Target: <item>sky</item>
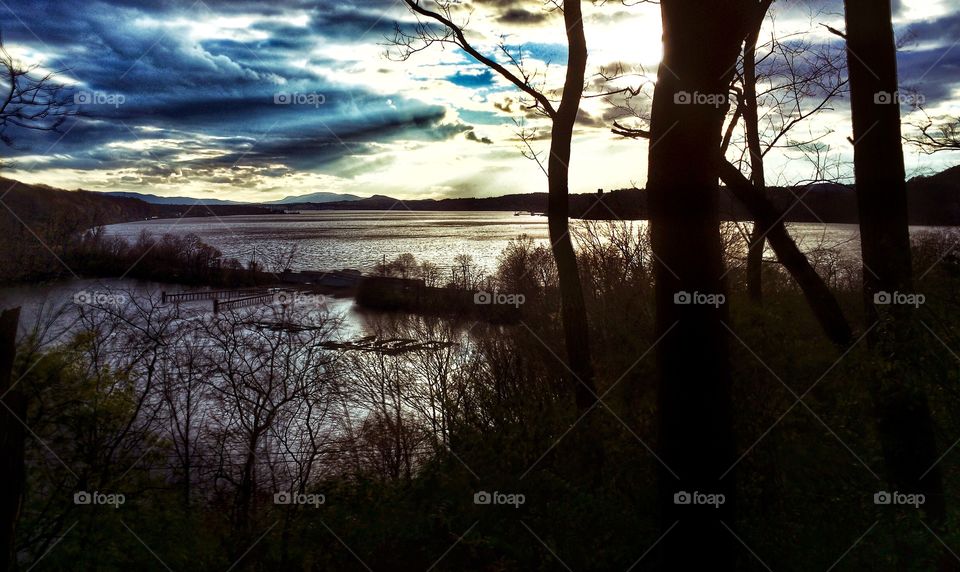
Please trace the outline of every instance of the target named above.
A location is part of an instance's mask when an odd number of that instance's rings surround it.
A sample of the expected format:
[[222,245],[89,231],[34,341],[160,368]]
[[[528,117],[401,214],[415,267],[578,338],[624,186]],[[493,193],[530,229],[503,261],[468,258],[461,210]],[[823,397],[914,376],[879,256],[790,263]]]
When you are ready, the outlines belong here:
[[[71,92],[79,114],[65,122],[60,133],[13,132],[15,145],[2,150],[11,161],[5,177],[63,188],[259,201],[320,191],[389,196],[401,199],[484,196],[546,191],[546,178],[525,145],[543,157],[548,147],[549,121],[527,109],[516,88],[452,46],[431,45],[405,58],[391,42],[397,28],[410,31],[417,20],[400,0],[307,1],[195,0],[0,0],[0,27],[7,50],[40,73],[51,70]],[[659,7],[653,3],[583,2],[589,55],[587,91],[576,130],[571,171],[571,193],[645,185],[647,142],[615,137],[609,130],[614,120],[643,127],[661,55]],[[562,85],[566,56],[563,17],[541,0],[459,0],[451,6],[457,22],[466,22],[470,42],[505,64],[511,54],[541,89],[554,94]],[[929,115],[960,114],[960,4],[953,0],[899,0],[894,3],[902,90],[920,95]],[[849,178],[851,153],[848,99],[839,97],[827,109],[793,129],[768,156],[768,184],[788,184],[816,179],[818,172]],[[788,46],[807,45],[827,54],[843,47],[821,24],[844,29],[841,0],[776,0],[760,43],[776,35]],[[928,174],[959,163],[957,153],[924,155],[908,145],[905,150],[909,174]],[[784,108],[768,105],[764,127],[775,128]],[[641,91],[635,98],[603,94],[627,87]],[[904,101],[905,122],[916,121],[920,114]],[[818,99],[814,88],[798,109],[808,110]],[[739,135],[730,153],[737,154]]]

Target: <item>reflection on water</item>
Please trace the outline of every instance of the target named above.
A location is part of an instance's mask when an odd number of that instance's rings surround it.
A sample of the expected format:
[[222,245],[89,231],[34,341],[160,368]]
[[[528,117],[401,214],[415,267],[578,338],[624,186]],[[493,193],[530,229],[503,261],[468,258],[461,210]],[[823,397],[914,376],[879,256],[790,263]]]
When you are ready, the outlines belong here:
[[466,253],[472,255],[476,263],[492,272],[496,267],[496,259],[509,240],[525,234],[545,243],[548,237],[546,217],[497,212],[410,212],[399,203],[394,211],[320,211],[301,214],[216,217],[170,220],[153,220],[107,226],[107,233],[133,239],[143,231],[155,234],[171,233],[182,234],[192,233],[219,249],[227,256],[247,261],[273,248],[294,244],[298,245],[298,255],[293,269],[331,269],[350,268],[369,270],[385,257],[389,260],[402,253],[413,253],[419,260],[431,262],[441,267],[451,266],[455,256]]
[[[130,303],[132,297],[142,301],[149,298],[159,302],[161,291],[173,292],[201,290],[206,288],[192,287],[128,279],[74,279],[47,284],[0,287],[0,307],[21,307],[20,333],[29,331],[38,326],[46,329],[48,338],[62,337],[69,331],[76,320],[78,305],[94,301],[101,304],[113,302],[119,305]],[[355,306],[352,299],[327,296],[323,300],[323,308],[331,318],[340,321],[335,337],[344,340],[351,340],[367,335],[375,317]],[[212,313],[212,303],[208,300],[180,304],[182,312],[187,315],[204,315]]]
[[[546,217],[499,212],[410,212],[399,206],[394,211],[319,211],[300,214],[242,216],[144,221],[107,226],[108,234],[134,239],[143,231],[154,234],[195,234],[224,253],[245,262],[294,244],[299,248],[292,268],[325,270],[347,268],[369,271],[384,258],[389,260],[403,253],[412,253],[421,261],[429,261],[442,268],[451,267],[455,256],[466,253],[488,272],[494,272],[500,254],[510,240],[524,234],[543,244],[549,243]],[[839,248],[845,255],[855,259],[859,257],[859,234],[857,225],[800,223],[792,223],[787,226],[803,251],[820,248]],[[647,225],[646,221],[630,221],[640,231]],[[750,224],[741,224],[747,230]]]
[[[410,212],[399,204],[394,211],[320,211],[291,215],[263,215],[142,221],[108,226],[107,233],[133,240],[143,231],[154,234],[195,234],[227,255],[246,261],[264,253],[296,245],[298,254],[293,269],[328,269],[353,268],[368,271],[384,257],[389,260],[402,253],[413,253],[420,261],[430,261],[442,268],[451,266],[456,255],[467,253],[489,272],[495,271],[498,257],[509,241],[524,233],[543,245],[549,241],[545,217],[498,212]],[[75,293],[83,291],[130,290],[141,295],[158,295],[161,290],[178,291],[190,288],[141,281],[116,280],[74,280],[46,285],[26,285],[0,288],[0,306],[23,305],[23,323],[33,323],[42,312],[48,313],[65,303],[72,303]],[[805,253],[821,248],[837,248],[847,259],[859,259],[859,234],[857,225],[795,224],[788,225],[791,234]],[[375,317],[356,308],[351,300],[328,298],[328,307],[333,316],[343,316],[342,339],[368,334]],[[635,229],[642,231],[647,222],[631,221]],[[914,226],[913,233],[930,229]],[[748,231],[750,225],[742,224],[743,231]],[[768,246],[767,256],[774,257]]]

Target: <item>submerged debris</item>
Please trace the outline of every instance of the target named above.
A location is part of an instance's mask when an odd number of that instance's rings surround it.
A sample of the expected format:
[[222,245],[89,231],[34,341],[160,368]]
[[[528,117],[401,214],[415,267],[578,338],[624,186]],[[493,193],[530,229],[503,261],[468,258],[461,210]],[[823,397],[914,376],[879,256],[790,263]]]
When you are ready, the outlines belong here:
[[329,341],[321,344],[323,348],[346,351],[353,350],[369,352],[378,352],[390,355],[413,351],[434,351],[460,345],[454,342],[431,340],[424,340],[420,341],[406,338],[381,339],[376,336],[367,336],[353,341]]

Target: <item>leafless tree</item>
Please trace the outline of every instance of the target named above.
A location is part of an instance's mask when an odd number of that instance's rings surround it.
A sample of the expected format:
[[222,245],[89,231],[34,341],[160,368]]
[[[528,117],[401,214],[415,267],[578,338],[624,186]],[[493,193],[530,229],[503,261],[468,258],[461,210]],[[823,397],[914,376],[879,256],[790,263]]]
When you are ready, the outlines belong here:
[[[552,121],[551,144],[545,172],[548,179],[548,222],[550,238],[558,272],[561,295],[561,310],[566,352],[578,409],[584,413],[595,403],[596,397],[586,306],[575,254],[569,232],[569,168],[573,130],[579,111],[583,90],[587,57],[581,2],[552,3],[554,8],[562,11],[568,46],[565,81],[558,103],[538,84],[537,73],[525,69],[522,56],[503,42],[499,45],[500,54],[509,62],[510,69],[491,56],[482,53],[468,40],[465,25],[454,22],[453,3],[433,2],[435,9],[428,9],[426,0],[404,0],[409,9],[419,18],[411,31],[398,27],[392,43],[399,48],[398,57],[403,60],[434,45],[452,45],[462,50],[475,60],[493,70],[520,90],[529,100],[525,106],[528,111],[544,115]],[[436,31],[436,23],[443,31]]]
[[76,113],[65,87],[56,80],[56,73],[39,71],[37,65],[26,65],[10,54],[0,38],[0,83],[4,93],[0,97],[0,141],[11,147],[15,143],[10,128],[19,128],[38,131],[57,131],[68,117]]
[[921,108],[925,117],[924,121],[912,124],[916,131],[905,135],[904,140],[915,146],[925,153],[932,154],[947,151],[960,151],[960,117],[931,117]]
[[[664,54],[659,70],[651,110],[647,192],[654,265],[659,412],[659,508],[664,537],[661,543],[662,556],[671,568],[735,570],[737,542],[718,533],[717,519],[733,521],[736,487],[731,467],[735,464],[736,447],[733,432],[728,333],[729,307],[725,304],[682,304],[691,293],[710,293],[722,301],[727,291],[721,241],[718,202],[722,132],[729,105],[714,105],[725,100],[742,48],[756,12],[755,0],[661,0]],[[712,490],[725,495],[729,503],[710,514],[700,510],[685,510],[673,501],[677,489]],[[691,551],[685,539],[695,537],[703,540],[699,550]],[[691,100],[696,93],[710,99],[710,103]]]
[[[737,159],[721,158],[719,175],[726,187],[747,209],[755,221],[752,237],[748,239],[748,281],[754,297],[759,298],[759,273],[764,241],[769,241],[779,261],[799,285],[824,332],[837,346],[845,349],[852,339],[851,329],[835,297],[790,236],[783,222],[784,214],[767,198],[764,159],[775,149],[804,150],[815,144],[818,136],[809,141],[790,140],[790,133],[813,115],[830,109],[831,102],[846,91],[847,82],[842,76],[843,67],[842,54],[828,48],[815,47],[797,37],[780,37],[774,32],[768,42],[758,45],[761,26],[770,3],[760,1],[752,8],[743,50],[728,92],[728,99],[732,105],[720,143],[721,155],[728,155],[735,145],[735,135],[743,122],[743,142]],[[620,105],[624,116],[613,123],[613,133],[624,137],[649,139],[650,131],[644,127],[650,121],[643,102],[649,96],[641,87],[629,88]],[[617,74],[609,74],[604,80],[622,79]],[[749,178],[740,171],[749,166]],[[609,92],[619,94],[622,89]]]
[[281,445],[273,436],[279,425],[293,422],[290,417],[330,381],[326,367],[333,361],[321,344],[329,336],[332,325],[323,312],[302,312],[285,308],[282,315],[277,314],[280,310],[268,307],[255,314],[243,309],[206,317],[199,322],[208,347],[206,351],[208,384],[213,396],[214,421],[211,428],[219,445],[217,480],[229,484],[233,492],[231,521],[237,558],[249,547],[254,505],[259,485],[264,478],[263,464],[281,453]]
[[[908,346],[921,332],[913,309],[903,304],[879,305],[877,297],[883,293],[911,292],[914,285],[909,231],[907,191],[899,98],[891,96],[898,93],[898,71],[892,9],[890,0],[845,0],[846,35],[851,92],[855,171],[863,267],[863,301],[868,328],[868,343],[885,363],[883,371],[873,372],[869,382],[874,399],[888,482],[893,488],[927,495],[926,514],[936,527],[945,527],[947,515],[943,476],[937,462],[940,458],[931,411],[926,394],[915,376],[919,366]],[[912,548],[898,538],[897,553],[899,567],[907,567],[912,559]],[[958,564],[948,551],[941,550],[940,570],[958,570]],[[924,473],[918,474],[917,467],[931,467]]]

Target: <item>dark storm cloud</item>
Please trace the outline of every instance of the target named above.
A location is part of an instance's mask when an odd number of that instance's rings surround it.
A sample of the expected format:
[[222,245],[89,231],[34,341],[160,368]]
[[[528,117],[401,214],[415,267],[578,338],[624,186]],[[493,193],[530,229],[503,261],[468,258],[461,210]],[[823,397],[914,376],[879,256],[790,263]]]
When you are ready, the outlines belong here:
[[913,24],[908,27],[908,31],[911,37],[918,41],[935,42],[941,42],[949,46],[955,43],[960,37],[960,11],[935,19]]
[[[960,88],[960,45],[956,42],[960,35],[960,11],[934,19],[899,27],[894,31],[904,44],[898,51],[898,64],[899,80],[902,92],[920,96],[931,106],[953,98],[953,94]],[[830,50],[839,64],[846,60],[844,41],[831,37],[829,46],[822,47]],[[815,62],[799,62],[798,74],[802,76],[814,66]],[[805,42],[792,40],[784,43],[789,47],[799,49],[804,48]],[[814,95],[823,95],[823,90],[817,90]],[[768,65],[776,66],[775,61],[771,60]],[[842,3],[838,6],[842,11]]]
[[395,16],[402,7],[396,0],[385,2],[364,2],[362,11],[358,6],[362,4],[358,2],[350,2],[332,3],[329,8],[315,13],[311,25],[312,29],[325,37],[351,40],[363,36],[368,36],[376,40],[388,36],[392,36],[395,28],[396,18],[390,18],[391,14]]
[[960,86],[960,49],[939,48],[935,49],[900,53],[898,57],[900,72],[900,82],[901,86],[914,90],[925,98],[928,103],[934,103],[952,99],[952,95]]
[[538,25],[544,23],[550,17],[549,14],[542,12],[533,12],[525,9],[517,8],[511,8],[501,14],[498,18],[499,21],[506,23],[518,25]]
[[902,86],[914,90],[926,100],[929,105],[951,99],[954,92],[960,88],[960,46],[957,41],[960,36],[960,11],[948,15],[909,26],[905,33],[911,40],[910,45],[898,54],[900,81]]
[[[111,110],[109,118],[98,116],[81,117],[63,129],[68,132],[56,146],[56,167],[84,169],[119,169],[145,163],[176,163],[185,169],[228,167],[238,163],[249,165],[280,164],[303,170],[322,168],[348,155],[372,153],[371,145],[400,137],[413,140],[441,140],[454,136],[466,127],[442,123],[446,113],[441,107],[423,105],[392,109],[384,104],[380,109],[366,105],[363,116],[326,113],[318,108],[276,105],[271,101],[216,102],[232,109],[230,113],[208,114],[198,106],[184,103],[158,107],[154,115],[149,117],[132,110]],[[22,154],[43,153],[52,141],[36,133],[25,133],[19,142]],[[184,154],[192,155],[215,149],[220,156],[185,160],[176,158]],[[187,129],[175,129],[173,118],[192,118]],[[142,150],[133,144],[154,141],[173,142],[165,146],[152,145]]]
[[518,26],[541,25],[553,18],[559,18],[559,10],[550,10],[544,9],[542,4],[525,0],[473,0],[475,4],[494,11],[498,22]]
[[471,130],[466,132],[465,136],[467,140],[489,145],[494,143],[490,138],[486,137],[481,137],[476,134],[474,130]]
[[[53,159],[44,163],[46,168],[123,169],[156,161],[167,174],[177,155],[190,150],[200,158],[179,161],[185,171],[228,169],[236,162],[280,164],[303,170],[321,169],[347,155],[371,152],[370,144],[388,142],[396,138],[423,139],[454,137],[462,128],[441,125],[445,110],[396,95],[388,96],[335,81],[347,62],[315,56],[311,51],[324,43],[375,42],[391,30],[405,11],[395,0],[367,0],[350,2],[213,0],[191,1],[120,0],[84,2],[82,11],[70,9],[62,1],[34,0],[28,7],[13,4],[14,14],[0,7],[0,27],[8,44],[30,46],[34,51],[56,57],[53,64],[81,83],[76,90],[81,115],[57,145]],[[248,42],[221,38],[190,40],[188,30],[170,26],[174,22],[215,22],[220,17],[256,15],[251,31],[266,37]],[[31,133],[19,133],[15,155],[44,154],[52,141]],[[133,145],[140,140],[175,139],[175,148]],[[301,27],[291,21],[291,15],[305,15]],[[307,66],[290,66],[293,60],[305,60]]]

